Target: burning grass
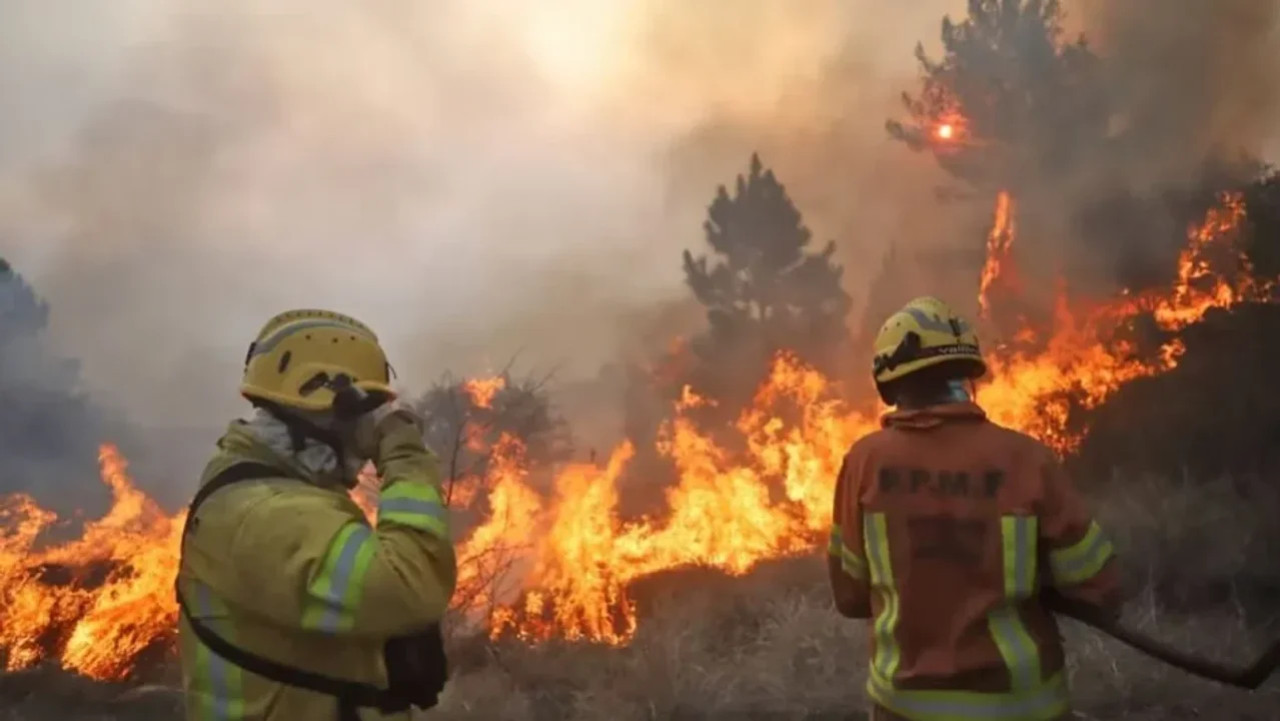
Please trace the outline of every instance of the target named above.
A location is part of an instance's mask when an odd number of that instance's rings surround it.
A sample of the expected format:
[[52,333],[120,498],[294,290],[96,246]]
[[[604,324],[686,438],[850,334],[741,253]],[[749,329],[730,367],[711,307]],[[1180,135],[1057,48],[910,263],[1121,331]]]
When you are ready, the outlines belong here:
[[[690,719],[745,718],[743,711],[756,710],[755,718],[862,719],[867,642],[865,624],[842,619],[833,610],[820,556],[763,563],[742,579],[710,569],[691,569],[654,576],[632,588],[642,621],[627,648],[559,643],[530,646],[509,641],[463,644],[456,653],[459,669],[432,719]],[[1273,561],[1280,552],[1280,530],[1273,522],[1280,488],[1233,478],[1210,483],[1148,479],[1118,479],[1097,503],[1099,515],[1115,537],[1132,591],[1125,622],[1180,646],[1231,663],[1244,663],[1280,632],[1279,571]],[[1156,720],[1203,717],[1222,721],[1274,719],[1280,704],[1280,677],[1252,694],[1186,676],[1074,622],[1063,622],[1078,718]],[[1189,597],[1182,591],[1218,586],[1225,578],[1238,580],[1226,596]]]
[[[571,721],[747,718],[746,709],[770,719],[863,719],[867,641],[864,623],[844,620],[833,611],[819,555],[763,562],[745,576],[736,578],[714,569],[687,569],[654,575],[630,588],[640,621],[632,642],[624,647],[556,641],[531,646],[513,639],[453,638],[451,651],[455,673],[438,708],[420,718],[443,721],[567,719]],[[1280,531],[1271,520],[1280,489],[1235,478],[1209,483],[1130,478],[1117,480],[1097,502],[1100,516],[1116,539],[1133,595],[1126,610],[1126,622],[1184,647],[1230,663],[1243,663],[1280,631],[1280,609],[1266,584],[1280,584],[1274,559],[1280,550]],[[1220,721],[1270,721],[1280,706],[1280,677],[1251,694],[1198,680],[1159,664],[1087,628],[1064,621],[1077,718],[1093,720],[1132,719],[1139,721],[1204,718]],[[152,687],[138,691],[46,670],[0,676],[0,719],[18,721],[178,721],[176,691]],[[1213,586],[1228,577],[1241,579],[1225,597],[1189,599],[1176,590]]]

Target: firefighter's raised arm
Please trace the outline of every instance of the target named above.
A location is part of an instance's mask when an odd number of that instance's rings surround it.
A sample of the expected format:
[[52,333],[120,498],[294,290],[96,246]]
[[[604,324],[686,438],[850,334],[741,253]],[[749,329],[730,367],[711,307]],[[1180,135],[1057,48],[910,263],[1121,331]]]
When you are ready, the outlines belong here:
[[376,528],[370,526],[357,506],[344,497],[307,488],[266,498],[249,510],[234,537],[228,560],[238,568],[243,582],[224,589],[228,600],[259,613],[284,626],[331,634],[388,637],[417,632],[442,618],[456,579],[456,565],[433,457],[423,446],[416,427],[392,417],[381,435],[377,460],[384,479]]

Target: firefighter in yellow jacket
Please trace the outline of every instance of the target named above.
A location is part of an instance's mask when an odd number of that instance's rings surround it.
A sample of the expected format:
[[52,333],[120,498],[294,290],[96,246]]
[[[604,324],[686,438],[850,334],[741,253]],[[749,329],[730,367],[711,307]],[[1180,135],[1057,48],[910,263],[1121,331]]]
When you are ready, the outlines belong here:
[[896,408],[882,419],[883,429],[859,439],[845,456],[836,487],[829,567],[837,610],[850,618],[874,618],[867,686],[875,720],[946,721],[1049,721],[1069,717],[1062,641],[1051,610],[1055,598],[1066,598],[1105,614],[1118,614],[1122,598],[1113,548],[1049,449],[1031,437],[991,423],[971,397],[970,382],[987,371],[973,330],[942,301],[927,297],[916,299],[888,319],[875,341],[874,377],[883,400]]
[[[396,399],[389,385],[389,365],[374,332],[355,319],[326,310],[295,310],[271,318],[248,349],[241,392],[256,408],[251,418],[232,422],[204,473],[184,530],[177,593],[182,612],[179,631],[188,720],[337,721],[410,718],[410,708],[432,706],[446,676],[438,626],[456,583],[456,562],[435,461],[423,444],[419,420]],[[376,524],[372,527],[348,493],[365,462],[373,461],[382,479]]]

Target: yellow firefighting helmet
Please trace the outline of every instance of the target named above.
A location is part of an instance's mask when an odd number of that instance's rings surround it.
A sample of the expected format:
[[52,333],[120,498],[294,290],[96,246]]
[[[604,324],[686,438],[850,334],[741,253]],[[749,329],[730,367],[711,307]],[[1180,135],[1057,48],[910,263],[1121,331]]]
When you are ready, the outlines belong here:
[[978,338],[971,325],[957,314],[945,303],[937,298],[927,296],[914,299],[888,318],[879,331],[874,343],[873,374],[877,386],[882,388],[886,384],[926,368],[945,363],[955,363],[960,376],[967,378],[978,378],[986,373],[987,368],[980,352]]
[[396,397],[389,384],[390,367],[376,336],[367,326],[351,317],[329,311],[314,309],[298,309],[281,313],[270,319],[249,346],[240,391],[247,398],[267,401],[288,408],[311,411],[327,411],[334,405],[335,386],[340,387],[342,375],[356,388],[370,395],[388,399]]

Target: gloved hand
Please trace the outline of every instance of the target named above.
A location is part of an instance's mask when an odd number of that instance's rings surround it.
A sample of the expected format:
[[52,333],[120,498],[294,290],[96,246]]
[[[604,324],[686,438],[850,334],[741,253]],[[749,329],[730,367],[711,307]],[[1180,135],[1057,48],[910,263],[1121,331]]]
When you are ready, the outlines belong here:
[[356,421],[355,433],[357,450],[362,457],[377,460],[384,438],[403,429],[410,429],[419,439],[423,433],[424,424],[420,416],[410,405],[398,398],[383,404],[359,417]]
[[384,648],[384,657],[388,678],[388,695],[397,701],[396,706],[413,706],[419,709],[428,709],[438,705],[438,695],[443,691],[449,676],[448,665],[440,626],[436,624],[424,631],[388,640]]

